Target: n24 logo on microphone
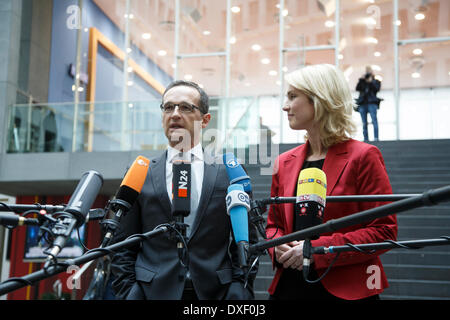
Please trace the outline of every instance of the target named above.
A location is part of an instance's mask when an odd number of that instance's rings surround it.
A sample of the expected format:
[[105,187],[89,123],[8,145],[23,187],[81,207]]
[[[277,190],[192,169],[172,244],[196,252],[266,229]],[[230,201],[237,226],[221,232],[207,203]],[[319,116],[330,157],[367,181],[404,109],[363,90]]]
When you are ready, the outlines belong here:
[[178,182],[178,197],[187,197],[188,190],[187,185],[188,187],[188,171],[186,170],[181,170],[180,173],[180,178]]

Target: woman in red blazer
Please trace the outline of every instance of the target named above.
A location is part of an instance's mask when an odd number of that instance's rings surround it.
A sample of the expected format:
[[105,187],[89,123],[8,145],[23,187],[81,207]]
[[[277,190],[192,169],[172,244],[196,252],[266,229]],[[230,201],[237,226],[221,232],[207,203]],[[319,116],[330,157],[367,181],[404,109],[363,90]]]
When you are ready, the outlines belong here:
[[[391,194],[392,190],[381,153],[376,147],[350,138],[357,128],[352,121],[353,100],[347,83],[341,71],[332,66],[323,64],[305,67],[285,76],[288,83],[287,99],[283,110],[287,112],[290,127],[295,130],[306,130],[306,143],[284,153],[278,157],[272,181],[271,196],[283,196],[290,197],[295,195],[299,172],[304,168],[315,167],[324,170],[327,180],[327,195],[350,195]],[[329,271],[321,281],[315,284],[306,283],[302,273],[303,261],[303,241],[295,241],[269,249],[276,272],[269,290],[272,299],[341,299],[352,300],[377,297],[388,285],[379,256],[382,251],[369,254],[354,252],[341,253]],[[396,240],[397,232],[397,223],[395,214],[387,217],[376,219],[370,222],[323,234],[316,240],[311,241],[311,246],[336,246],[351,243],[355,244],[381,242],[387,239]],[[269,211],[266,230],[267,238],[277,238],[301,229],[295,219],[294,203],[272,205]],[[322,217],[324,222],[366,210],[384,204],[379,202],[353,202],[337,203],[327,203]],[[330,265],[337,254],[313,254],[309,279],[313,280],[321,276]]]

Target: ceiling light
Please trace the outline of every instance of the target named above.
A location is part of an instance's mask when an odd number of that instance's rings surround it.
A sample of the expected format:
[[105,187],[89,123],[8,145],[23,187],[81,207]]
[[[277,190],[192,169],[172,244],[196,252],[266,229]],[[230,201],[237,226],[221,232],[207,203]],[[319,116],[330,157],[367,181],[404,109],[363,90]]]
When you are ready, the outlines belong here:
[[369,43],[376,44],[378,43],[378,40],[374,37],[368,37],[366,41]]
[[420,12],[416,14],[415,15],[415,19],[417,20],[421,20],[425,19],[425,14],[424,14]]
[[283,16],[285,17],[289,14],[288,9],[284,9],[282,12]]
[[413,50],[413,54],[416,55],[421,55],[423,53],[422,49],[418,48],[417,48]]
[[377,71],[381,71],[381,67],[377,65],[371,65],[372,70]]
[[261,59],[261,63],[264,64],[269,64],[270,63],[270,59],[266,58],[262,58],[264,59]]
[[149,33],[143,33],[142,36],[143,39],[147,40],[151,38],[151,34]]
[[375,78],[376,79],[381,82],[382,82],[383,78],[381,75],[376,75]]
[[230,43],[231,44],[237,43],[236,42],[236,37],[234,36],[232,36],[229,41]]
[[400,26],[401,24],[401,20],[397,20],[395,23],[395,25]]
[[380,57],[381,55],[381,53],[377,51],[375,52],[374,53],[375,58],[376,57]]
[[413,72],[411,75],[411,77],[416,79],[419,78],[421,77],[419,76],[421,76],[419,72]]
[[185,76],[184,74],[184,79],[188,81],[192,80],[193,76],[190,74],[186,74]]
[[128,81],[127,84],[129,86],[133,86],[134,82],[133,84],[133,81]]
[[207,30],[205,30],[204,32],[203,30],[203,35],[205,35],[206,36],[211,34],[211,31]]
[[131,48],[127,48],[126,51],[127,53],[131,53],[132,51],[132,49]]
[[374,25],[375,27],[377,23],[376,21],[373,17],[369,17],[365,19],[365,22],[368,27],[372,27],[373,29]]
[[334,21],[330,20],[326,20],[328,21],[325,21],[325,26],[329,28],[331,28],[335,26],[335,25]]
[[270,70],[268,74],[271,76],[276,76],[277,75],[277,71],[273,70]]
[[239,13],[240,11],[240,7],[238,6],[233,6],[232,8],[231,6],[231,11],[234,13]]
[[251,46],[252,50],[257,51],[261,50],[262,47],[258,44],[255,44]]
[[124,18],[126,18],[133,19],[134,17],[134,16],[131,12],[128,16],[128,14],[124,14]]
[[344,56],[341,54],[339,54],[338,57],[339,60],[343,60]]
[[132,67],[128,67],[127,70],[128,74],[129,73],[133,72],[133,68]]
[[167,55],[167,51],[163,50],[160,50],[156,53],[160,56],[166,56]]

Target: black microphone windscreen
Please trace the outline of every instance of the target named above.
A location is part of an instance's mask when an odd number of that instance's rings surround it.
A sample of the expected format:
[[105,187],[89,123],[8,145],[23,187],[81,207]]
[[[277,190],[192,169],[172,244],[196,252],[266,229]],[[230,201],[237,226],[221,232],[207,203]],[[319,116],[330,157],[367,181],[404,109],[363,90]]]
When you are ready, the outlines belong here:
[[191,163],[177,162],[179,163],[174,162],[172,169],[173,170],[172,187],[172,194],[173,216],[188,216],[190,212],[191,182]]
[[89,171],[84,173],[82,177],[70,199],[68,204],[64,210],[64,212],[67,212],[73,215],[77,221],[77,228],[81,226],[85,221],[86,217],[96,198],[102,186],[103,182],[102,175],[95,171]]

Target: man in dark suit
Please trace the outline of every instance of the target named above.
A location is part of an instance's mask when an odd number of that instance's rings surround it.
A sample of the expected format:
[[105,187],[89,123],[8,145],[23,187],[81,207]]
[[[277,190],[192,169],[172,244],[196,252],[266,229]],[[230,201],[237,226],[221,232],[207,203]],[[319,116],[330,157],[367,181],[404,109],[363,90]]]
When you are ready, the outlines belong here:
[[[237,248],[232,236],[231,223],[226,211],[225,199],[229,182],[225,166],[210,155],[204,153],[200,143],[200,133],[209,123],[211,116],[208,112],[208,96],[196,83],[182,81],[175,81],[166,88],[162,98],[162,123],[169,145],[167,150],[159,157],[151,161],[146,181],[136,203],[131,210],[121,221],[122,229],[115,238],[116,243],[133,234],[148,232],[159,225],[174,221],[172,213],[172,162],[180,157],[191,160],[191,212],[183,221],[187,224],[186,259],[180,259],[177,249],[177,240],[172,234],[168,233],[143,241],[141,246],[125,249],[113,256],[112,269],[114,277],[113,288],[118,299],[162,299],[166,300],[225,299],[253,299],[252,285],[257,270],[253,268],[248,279],[237,263]],[[250,237],[252,242],[257,241],[255,229],[251,227]]]

